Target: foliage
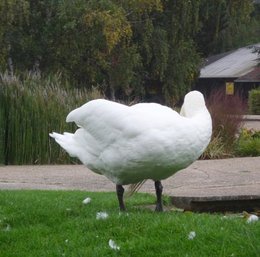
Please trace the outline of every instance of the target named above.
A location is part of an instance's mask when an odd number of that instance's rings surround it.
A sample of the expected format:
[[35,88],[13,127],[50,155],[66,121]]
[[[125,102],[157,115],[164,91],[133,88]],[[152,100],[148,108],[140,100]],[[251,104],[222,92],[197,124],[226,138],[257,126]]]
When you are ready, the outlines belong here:
[[238,156],[260,156],[260,131],[256,131],[252,130],[242,129],[238,139],[236,143],[235,149]]
[[140,101],[155,90],[155,94],[159,96],[158,101],[169,104],[176,104],[190,89],[192,84],[198,75],[198,69],[201,59],[199,52],[206,56],[210,54],[228,50],[237,46],[257,42],[258,38],[259,11],[253,4],[251,0],[239,0],[235,1],[223,0],[210,1],[204,0],[189,1],[143,0],[120,1],[116,0],[65,0],[61,1],[45,0],[6,0],[0,2],[0,71],[19,72],[40,70],[44,74],[62,72],[74,86],[90,89],[94,86],[101,88],[109,98],[124,100],[128,98]]
[[200,20],[201,28],[196,36],[196,41],[200,50],[203,54],[205,56],[222,52],[242,46],[254,43],[258,43],[259,39],[259,14],[254,13],[255,7],[253,1],[249,0],[224,1],[222,0],[210,1],[204,0],[200,10]]
[[[159,213],[140,207],[154,202],[155,198],[147,194],[137,194],[128,201],[129,213],[119,213],[117,199],[114,193],[67,192],[35,191],[1,191],[0,198],[1,205],[0,222],[1,257],[66,256],[141,256],[145,257],[162,256],[197,256],[201,257],[212,256],[237,256],[242,257],[257,256],[259,252],[260,222],[248,224],[240,215],[208,214],[199,214],[188,212],[177,212],[171,211]],[[108,214],[108,218],[104,220],[97,220],[96,216],[99,211],[104,211]],[[109,242],[111,238],[121,249],[117,250],[109,248]],[[81,201],[87,197],[91,197],[92,201],[84,206]],[[189,235],[192,230],[196,233],[194,239],[189,239]]]
[[24,41],[23,34],[23,28],[28,21],[29,13],[29,6],[28,1],[24,0],[8,0],[6,1],[0,1],[0,50],[0,66],[3,70],[8,68],[11,70],[13,69],[12,65],[12,61],[13,55],[17,55],[14,57],[18,57],[19,53],[18,53],[20,49],[18,45],[22,39]]
[[62,80],[59,74],[42,78],[38,75],[29,73],[23,77],[11,76],[7,74],[1,74],[0,83],[0,119],[1,123],[0,132],[0,163],[5,164],[34,164],[53,163],[60,162],[62,163],[70,161],[67,156],[54,141],[49,138],[48,134],[53,131],[66,131],[74,130],[75,126],[71,124],[65,124],[65,118],[69,111],[91,99],[101,95],[96,91],[90,92],[85,90],[71,89],[66,81]]
[[212,119],[212,128],[213,126],[212,138],[207,150],[203,155],[202,158],[210,158],[213,156],[220,158],[230,156],[232,156],[237,137],[242,124],[242,115],[244,114],[246,106],[244,102],[241,97],[237,94],[233,96],[227,95],[221,90],[216,90],[212,92],[207,100],[207,106],[211,115]]
[[225,149],[225,144],[223,141],[223,137],[221,137],[221,131],[219,134],[214,136],[211,140],[209,144],[204,152],[201,156],[200,159],[219,159],[227,157],[230,157],[230,153],[227,153]]
[[249,100],[248,98],[249,108],[250,114],[259,115],[260,115],[260,88],[256,89],[254,89],[249,92]]
[[97,9],[89,10],[85,17],[85,20],[87,28],[98,27],[102,28],[101,32],[104,38],[104,42],[106,43],[107,52],[110,53],[112,49],[114,49],[120,42],[124,40],[128,41],[132,35],[132,31],[131,27],[124,14],[124,10],[121,8],[112,8],[112,6],[109,6],[109,10],[104,10]]

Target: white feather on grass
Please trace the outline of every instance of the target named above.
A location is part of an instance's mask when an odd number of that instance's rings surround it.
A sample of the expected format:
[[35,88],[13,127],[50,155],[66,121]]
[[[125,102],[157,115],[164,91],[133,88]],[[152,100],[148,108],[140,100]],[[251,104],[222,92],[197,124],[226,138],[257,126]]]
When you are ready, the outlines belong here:
[[8,232],[12,229],[11,228],[10,224],[8,224],[4,227],[6,228],[1,229],[3,230],[1,231]]
[[247,220],[247,223],[253,223],[258,221],[259,220],[258,216],[257,216],[253,214],[249,216]]
[[88,197],[86,198],[81,202],[84,204],[89,204],[91,201],[91,199],[92,198]]
[[105,212],[97,212],[96,217],[97,220],[104,220],[108,218],[108,214]]
[[188,236],[189,241],[190,240],[193,240],[196,236],[196,232],[195,231],[191,231]]
[[109,241],[109,247],[112,249],[117,251],[121,249],[120,248],[115,242],[115,240],[114,242],[111,238]]

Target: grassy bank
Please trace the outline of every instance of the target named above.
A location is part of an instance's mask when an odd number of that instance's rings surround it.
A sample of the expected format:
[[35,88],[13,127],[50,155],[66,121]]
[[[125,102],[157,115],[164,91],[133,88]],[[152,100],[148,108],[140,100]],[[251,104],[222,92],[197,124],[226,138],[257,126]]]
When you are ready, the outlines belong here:
[[[0,198],[1,205],[0,214],[0,257],[71,256],[157,256],[196,256],[200,257],[229,256],[259,256],[260,222],[248,224],[243,218],[236,216],[226,216],[219,214],[202,214],[174,212],[155,213],[147,209],[143,209],[138,206],[154,203],[154,197],[147,194],[138,194],[127,200],[128,213],[119,215],[115,193],[62,192],[38,191],[1,191]],[[96,214],[101,211],[108,213],[107,219],[97,221]],[[108,245],[111,238],[120,249],[113,249]],[[89,196],[92,200],[88,205],[82,204],[82,200]],[[189,237],[191,231],[195,231],[195,237]]]
[[3,73],[0,78],[0,150],[0,164],[31,164],[64,163],[69,162],[69,158],[54,141],[49,138],[48,133],[54,131],[74,131],[76,125],[70,124],[66,124],[65,120],[68,113],[73,109],[94,98],[101,97],[97,91],[89,91],[82,89],[71,88],[66,80],[62,80],[59,74],[46,77],[42,77],[30,73],[22,75],[24,77],[14,76],[9,76]]

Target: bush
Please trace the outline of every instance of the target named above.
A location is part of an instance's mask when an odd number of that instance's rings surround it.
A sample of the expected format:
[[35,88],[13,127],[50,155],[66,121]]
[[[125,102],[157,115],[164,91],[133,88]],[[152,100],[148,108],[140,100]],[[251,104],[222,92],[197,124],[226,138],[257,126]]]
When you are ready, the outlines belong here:
[[260,131],[256,131],[252,130],[242,129],[236,144],[235,150],[237,155],[240,156],[260,156]]
[[4,73],[0,77],[0,120],[1,124],[0,129],[0,163],[5,164],[33,164],[60,163],[69,162],[70,158],[64,152],[53,140],[49,138],[48,134],[53,131],[61,132],[75,130],[75,124],[66,124],[65,119],[69,111],[79,106],[89,100],[100,96],[98,92],[91,93],[85,90],[71,89],[66,81],[62,81],[61,77],[57,74],[43,78],[34,74],[28,73],[24,77],[10,76]]
[[237,135],[242,124],[242,116],[245,112],[246,106],[244,102],[241,97],[237,94],[232,96],[224,94],[226,93],[222,90],[214,90],[210,95],[206,101],[210,113],[212,118],[212,125],[213,129],[211,142],[205,152],[201,158],[205,159],[229,157],[232,156]]
[[256,89],[254,89],[249,92],[249,108],[250,114],[256,115],[260,115],[260,88]]

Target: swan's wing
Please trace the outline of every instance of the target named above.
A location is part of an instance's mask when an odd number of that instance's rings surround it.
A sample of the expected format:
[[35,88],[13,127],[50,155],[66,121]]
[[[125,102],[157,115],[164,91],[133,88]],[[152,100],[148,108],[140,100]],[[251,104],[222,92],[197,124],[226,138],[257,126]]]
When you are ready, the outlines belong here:
[[[67,117],[66,122],[74,122],[80,127],[73,136],[75,147],[72,147],[66,143],[62,144],[60,139],[56,140],[71,156],[76,156],[85,164],[89,166],[90,162],[98,169],[104,169],[102,165],[110,163],[111,167],[120,160],[120,156],[124,156],[123,162],[132,159],[136,159],[137,152],[133,154],[133,150],[140,144],[145,144],[144,139],[150,141],[149,136],[153,133],[157,133],[169,126],[173,119],[168,116],[179,116],[177,113],[166,107],[156,104],[138,104],[130,107],[117,103],[99,99],[91,101],[84,105],[72,111]],[[144,151],[139,150],[143,153]],[[152,132],[152,130],[157,132]]]
[[127,125],[126,120],[129,116],[129,107],[121,104],[101,99],[91,101],[69,113],[66,119],[67,122],[75,122],[78,126],[82,128],[96,140],[99,142],[100,147],[105,147],[110,144],[114,142],[120,133],[124,130]]
[[152,128],[163,129],[169,125],[172,121],[172,117],[179,117],[179,114],[167,107],[157,104],[151,104],[143,103],[134,105],[130,107],[125,105],[101,99],[91,101],[69,113],[66,120],[68,122],[75,122],[80,127],[84,128],[88,133],[102,144],[102,147],[106,147],[116,141],[122,135],[125,140],[138,136],[143,133]]

